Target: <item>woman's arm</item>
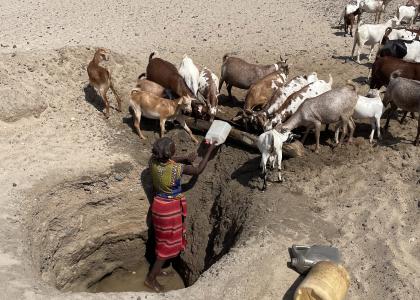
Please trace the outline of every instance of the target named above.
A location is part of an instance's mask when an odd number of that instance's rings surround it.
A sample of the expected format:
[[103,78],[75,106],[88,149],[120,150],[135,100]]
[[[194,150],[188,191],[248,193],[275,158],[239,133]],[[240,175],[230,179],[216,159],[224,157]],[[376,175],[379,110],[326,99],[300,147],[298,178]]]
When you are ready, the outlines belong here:
[[192,166],[186,165],[184,166],[183,170],[183,174],[188,175],[198,175],[202,173],[205,168],[207,164],[211,154],[215,147],[215,144],[211,144],[208,148],[206,153],[203,158],[200,162],[197,168],[191,165]]
[[185,156],[175,157],[172,158],[172,160],[178,163],[184,163],[192,164],[196,158],[197,156],[197,155],[196,151]]

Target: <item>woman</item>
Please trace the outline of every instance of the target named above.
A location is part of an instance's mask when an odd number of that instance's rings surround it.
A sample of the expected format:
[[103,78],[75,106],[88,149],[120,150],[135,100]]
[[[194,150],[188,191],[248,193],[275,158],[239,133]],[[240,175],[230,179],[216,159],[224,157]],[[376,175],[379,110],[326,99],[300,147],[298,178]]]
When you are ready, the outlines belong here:
[[150,161],[150,170],[152,177],[155,196],[152,205],[152,221],[155,234],[156,246],[155,251],[157,258],[145,281],[145,285],[157,292],[163,291],[163,287],[158,282],[156,278],[161,272],[162,267],[166,260],[176,257],[184,250],[186,245],[184,220],[187,214],[185,197],[182,192],[181,187],[181,179],[182,175],[197,175],[201,174],[206,166],[212,151],[216,146],[213,144],[209,145],[203,158],[197,167],[182,164],[181,161],[188,161],[192,163],[196,157],[195,153],[185,158],[174,158],[175,150],[175,144],[169,137],[159,138],[154,144],[152,151],[152,157]]

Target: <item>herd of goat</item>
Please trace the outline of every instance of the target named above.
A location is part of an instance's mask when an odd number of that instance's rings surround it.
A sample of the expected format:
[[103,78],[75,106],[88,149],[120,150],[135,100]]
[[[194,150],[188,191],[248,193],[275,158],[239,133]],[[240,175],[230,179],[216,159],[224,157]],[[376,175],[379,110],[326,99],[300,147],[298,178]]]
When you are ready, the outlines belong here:
[[[208,119],[212,122],[217,115],[219,93],[224,83],[231,99],[233,87],[247,90],[243,110],[231,120],[244,128],[260,131],[256,144],[262,154],[261,164],[265,183],[267,162],[273,169],[277,164],[278,172],[278,180],[282,180],[281,170],[282,150],[283,143],[290,141],[295,135],[291,132],[298,127],[305,127],[304,142],[310,130],[314,129],[316,141],[315,151],[319,152],[319,142],[321,126],[336,123],[335,142],[339,145],[348,135],[348,142],[352,142],[355,126],[354,119],[369,119],[372,128],[369,139],[372,144],[375,130],[381,139],[380,120],[386,106],[390,103],[391,109],[384,128],[388,127],[391,115],[399,108],[405,112],[403,119],[408,112],[420,113],[420,45],[418,29],[395,29],[404,19],[408,19],[410,26],[415,22],[420,4],[419,0],[411,1],[399,11],[398,18],[394,18],[383,24],[360,24],[360,12],[378,12],[366,9],[373,2],[380,2],[380,13],[389,1],[365,0],[358,0],[345,6],[343,14],[346,33],[349,20],[352,24],[357,18],[357,26],[354,38],[353,56],[356,45],[360,47],[356,61],[360,63],[360,50],[365,44],[371,47],[370,60],[374,45],[380,45],[370,76],[370,89],[366,96],[357,95],[357,86],[349,81],[342,87],[332,88],[333,79],[330,74],[328,81],[320,79],[315,72],[289,79],[289,66],[287,61],[280,57],[279,61],[270,65],[251,64],[240,58],[227,54],[223,56],[220,80],[209,68],[204,68],[200,71],[189,56],[184,55],[179,67],[158,57],[154,53],[150,54],[146,72],[139,76],[136,86],[130,91],[130,106],[133,112],[134,126],[141,139],[145,138],[140,127],[141,116],[160,121],[160,135],[164,135],[166,121],[177,120],[188,133],[194,142],[199,143],[186,123],[186,114],[191,114],[196,118]],[[121,112],[121,98],[114,89],[110,72],[99,63],[109,58],[109,50],[101,48],[96,51],[87,69],[90,83],[99,93],[105,104],[105,116],[109,118],[109,102],[106,94],[110,88],[118,102],[117,110]],[[420,127],[420,115],[419,116],[417,134],[414,144],[419,145]],[[388,87],[382,101],[379,90],[383,86]],[[410,17],[409,10],[405,7],[414,7],[414,16]],[[374,20],[379,22],[380,14]]]

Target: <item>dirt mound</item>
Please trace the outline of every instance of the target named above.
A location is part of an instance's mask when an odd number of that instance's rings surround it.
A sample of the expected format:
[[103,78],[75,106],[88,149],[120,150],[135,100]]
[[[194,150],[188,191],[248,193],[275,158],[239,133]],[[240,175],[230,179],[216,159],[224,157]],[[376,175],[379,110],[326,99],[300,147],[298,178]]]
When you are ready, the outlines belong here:
[[18,88],[14,87],[13,89],[5,87],[0,89],[0,120],[6,122],[13,122],[25,117],[29,117],[31,116],[38,117],[47,107],[46,101],[41,98],[39,94],[25,91],[23,87]]

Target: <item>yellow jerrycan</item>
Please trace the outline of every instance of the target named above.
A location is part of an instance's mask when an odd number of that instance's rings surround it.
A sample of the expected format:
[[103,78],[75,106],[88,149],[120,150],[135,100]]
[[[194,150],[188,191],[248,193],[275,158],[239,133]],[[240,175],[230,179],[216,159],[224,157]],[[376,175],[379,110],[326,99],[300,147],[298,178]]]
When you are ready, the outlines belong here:
[[344,300],[348,291],[350,283],[350,278],[348,273],[344,267],[340,264],[328,261],[322,261],[314,265],[295,291],[294,300]]

